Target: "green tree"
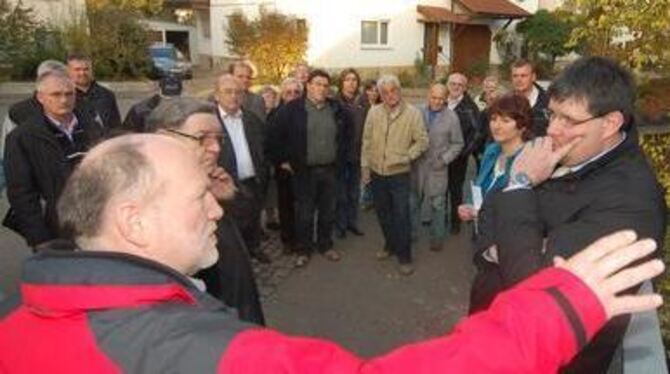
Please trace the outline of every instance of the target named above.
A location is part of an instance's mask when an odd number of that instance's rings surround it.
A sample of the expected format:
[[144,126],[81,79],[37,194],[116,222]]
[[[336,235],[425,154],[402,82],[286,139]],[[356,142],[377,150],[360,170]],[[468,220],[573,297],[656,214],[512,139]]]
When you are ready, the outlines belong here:
[[306,25],[293,17],[274,12],[262,11],[257,19],[249,19],[240,12],[232,14],[229,18],[226,43],[232,53],[254,62],[258,69],[258,77],[261,82],[278,82],[287,75],[293,66],[303,60],[307,47],[308,31]]
[[571,45],[584,44],[586,54],[609,56],[634,69],[668,67],[670,56],[667,52],[667,42],[670,37],[670,0],[568,0],[564,6],[566,10],[573,13],[576,25],[571,34]]
[[553,68],[556,58],[567,54],[574,50],[574,46],[568,46],[569,39],[574,26],[568,14],[563,11],[549,12],[546,10],[540,10],[531,17],[517,25],[516,29],[524,38],[524,46],[531,59],[535,61],[548,61],[550,70]]
[[36,44],[36,34],[41,25],[35,18],[32,8],[24,6],[20,0],[14,6],[7,0],[0,0],[0,63],[4,64],[11,65],[11,76],[22,76],[23,63],[28,57],[32,55]]
[[139,77],[148,72],[148,48],[150,43],[148,29],[140,22],[141,12],[110,6],[88,10],[88,19],[90,27],[90,39],[88,45],[88,52],[92,57],[97,75],[118,79],[129,77]]

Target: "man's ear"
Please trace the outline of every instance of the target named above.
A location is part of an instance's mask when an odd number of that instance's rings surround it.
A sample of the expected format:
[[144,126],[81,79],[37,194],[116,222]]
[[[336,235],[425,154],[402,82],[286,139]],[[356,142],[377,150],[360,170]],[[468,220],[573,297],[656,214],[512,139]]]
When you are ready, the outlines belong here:
[[38,91],[37,91],[35,96],[38,102],[42,105],[44,105],[44,94],[42,92]]
[[125,240],[139,247],[144,247],[148,245],[148,235],[150,227],[144,209],[135,202],[127,202],[117,206],[112,212],[114,223],[120,236]]
[[613,111],[603,116],[604,124],[604,128],[605,130],[603,134],[603,138],[608,138],[614,135],[620,131],[625,122],[625,118],[623,114],[619,111]]

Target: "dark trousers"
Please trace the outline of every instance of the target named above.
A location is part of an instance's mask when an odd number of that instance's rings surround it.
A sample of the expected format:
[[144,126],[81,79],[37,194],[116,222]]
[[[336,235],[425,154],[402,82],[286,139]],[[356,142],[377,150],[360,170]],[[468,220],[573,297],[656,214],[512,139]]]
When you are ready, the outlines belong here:
[[316,247],[321,252],[331,249],[333,245],[332,238],[332,231],[335,213],[336,185],[336,174],[334,166],[317,166],[308,167],[293,175],[293,190],[295,198],[295,210],[296,236],[299,253],[309,255],[314,251],[314,215],[317,214],[317,224]]
[[230,201],[224,203],[224,208],[229,216],[233,219],[239,230],[249,251],[253,253],[260,250],[261,235],[262,231],[260,219],[261,215],[263,190],[262,186],[257,182],[255,178],[250,178],[237,183],[238,190],[234,198]]
[[245,244],[234,222],[229,218],[224,216],[218,223],[217,231],[219,259],[215,265],[199,272],[195,276],[205,281],[207,292],[222,301],[227,305],[237,309],[238,316],[241,320],[261,325],[265,324],[264,316],[259,297],[253,271]]
[[337,183],[338,187],[336,213],[336,226],[341,230],[345,230],[349,227],[358,227],[358,215],[360,199],[360,167],[358,163],[348,162],[338,173]]
[[295,244],[295,226],[294,197],[292,183],[292,177],[291,173],[278,167],[275,170],[275,177],[277,189],[277,199],[280,228],[280,235],[283,243],[291,245]]
[[400,174],[389,176],[383,176],[372,173],[371,184],[375,209],[385,240],[385,247],[388,251],[397,256],[399,263],[410,263],[412,260],[410,238],[411,233],[409,195],[410,183],[410,178],[409,173]]
[[446,199],[449,203],[450,207],[450,215],[449,222],[451,222],[452,227],[460,227],[460,220],[458,216],[458,206],[463,203],[463,187],[467,170],[468,156],[459,156],[448,165],[448,187]]

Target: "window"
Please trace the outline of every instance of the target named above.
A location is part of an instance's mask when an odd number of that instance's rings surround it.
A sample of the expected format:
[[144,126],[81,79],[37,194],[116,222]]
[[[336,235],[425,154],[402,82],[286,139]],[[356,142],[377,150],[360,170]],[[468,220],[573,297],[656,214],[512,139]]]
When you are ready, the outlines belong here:
[[388,31],[389,21],[361,21],[361,44],[364,46],[388,46]]

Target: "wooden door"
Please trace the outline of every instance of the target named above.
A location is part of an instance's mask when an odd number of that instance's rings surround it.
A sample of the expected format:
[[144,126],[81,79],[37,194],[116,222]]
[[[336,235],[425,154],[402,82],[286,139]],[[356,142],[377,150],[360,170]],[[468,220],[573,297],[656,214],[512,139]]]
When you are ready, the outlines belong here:
[[423,51],[424,63],[429,64],[427,65],[435,66],[437,62],[438,47],[439,37],[439,23],[424,23],[424,44]]
[[456,25],[453,35],[454,45],[451,71],[467,72],[470,67],[475,64],[484,62],[488,65],[489,59],[489,55],[491,47],[491,33],[490,28],[486,25]]

